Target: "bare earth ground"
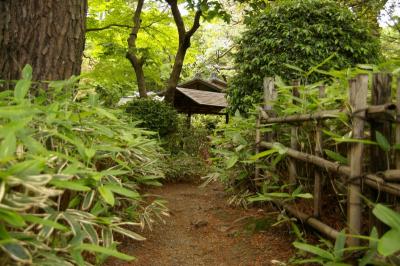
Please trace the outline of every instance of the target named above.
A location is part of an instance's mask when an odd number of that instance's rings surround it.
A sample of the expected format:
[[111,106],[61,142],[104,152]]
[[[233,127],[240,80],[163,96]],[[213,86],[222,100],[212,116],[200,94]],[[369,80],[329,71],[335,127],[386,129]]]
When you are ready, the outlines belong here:
[[166,219],[166,224],[159,224],[151,231],[141,232],[148,239],[143,242],[131,241],[127,239],[119,246],[120,250],[136,257],[136,262],[126,262],[113,259],[108,260],[106,265],[131,266],[199,266],[204,265],[211,266],[216,265],[220,266],[225,265],[229,266],[242,265],[283,265],[293,255],[292,240],[285,230],[274,227],[267,227],[265,231],[251,232],[252,224],[248,222],[257,218],[266,217],[266,213],[260,210],[228,207],[225,194],[219,185],[210,185],[204,189],[192,184],[168,184],[161,188],[153,189],[149,192],[160,196],[168,201],[168,205],[172,216]]

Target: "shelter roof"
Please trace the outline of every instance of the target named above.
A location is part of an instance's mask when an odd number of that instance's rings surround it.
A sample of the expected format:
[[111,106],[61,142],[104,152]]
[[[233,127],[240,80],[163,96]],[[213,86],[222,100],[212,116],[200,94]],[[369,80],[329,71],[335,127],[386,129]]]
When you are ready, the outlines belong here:
[[217,107],[225,108],[228,104],[225,95],[227,94],[216,92],[199,90],[177,87],[177,91],[181,92],[184,95],[192,100],[196,103],[200,105],[212,106]]

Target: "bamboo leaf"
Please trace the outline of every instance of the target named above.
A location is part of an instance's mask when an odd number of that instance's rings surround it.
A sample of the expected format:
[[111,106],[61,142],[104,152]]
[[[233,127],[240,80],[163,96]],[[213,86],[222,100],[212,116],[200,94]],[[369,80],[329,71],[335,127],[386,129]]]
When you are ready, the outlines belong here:
[[388,225],[392,228],[397,230],[400,231],[400,214],[381,204],[377,204],[374,208],[373,210],[373,214],[381,221]]
[[83,185],[77,181],[69,180],[52,179],[50,182],[50,184],[55,186],[56,187],[64,189],[72,190],[77,191],[90,191],[91,189],[90,187]]
[[96,193],[95,190],[92,190],[87,193],[86,194],[83,201],[82,206],[82,210],[88,210],[91,206]]
[[339,261],[342,259],[344,251],[346,240],[345,230],[342,230],[338,235],[335,242],[334,251],[335,260],[338,261]]
[[375,132],[376,136],[376,140],[378,144],[378,145],[383,151],[388,152],[389,152],[391,147],[388,141],[384,135],[383,135],[378,131]]
[[24,219],[16,212],[9,210],[7,210],[0,208],[0,221],[4,221],[13,227],[22,227],[26,225]]
[[324,149],[326,150],[324,150],[326,155],[331,159],[342,164],[348,164],[348,162],[347,158],[346,158],[340,154],[329,150]]
[[294,242],[293,244],[296,248],[318,256],[327,260],[332,261],[334,260],[334,256],[330,253],[318,247],[311,245],[303,243],[298,242]]
[[12,132],[10,132],[4,139],[1,143],[0,148],[0,158],[5,158],[14,156],[16,149],[16,137],[14,133]]
[[135,259],[135,257],[127,255],[110,248],[102,247],[97,245],[89,244],[81,244],[75,249],[82,250],[83,250],[91,252],[100,253],[106,255],[115,257],[121,259],[121,260],[130,261]]
[[265,157],[272,154],[277,152],[277,150],[275,149],[269,149],[271,150],[267,150],[254,155],[249,158],[252,160],[256,160],[260,158]]
[[233,156],[228,157],[228,158],[225,163],[226,163],[226,169],[229,169],[233,167],[239,159],[239,157],[235,154],[231,155]]
[[359,143],[371,145],[376,145],[377,143],[373,141],[361,139],[356,139],[344,137],[340,137],[342,138],[334,138],[332,139],[339,143]]
[[134,199],[140,199],[140,194],[137,192],[133,190],[129,189],[126,188],[116,184],[108,184],[104,186],[111,191],[117,194],[128,197]]
[[16,243],[10,243],[0,244],[1,249],[5,252],[13,259],[21,263],[25,263],[29,264],[33,261],[31,255],[28,250],[24,248],[21,244],[14,242]]
[[113,227],[112,230],[119,233],[131,238],[135,240],[142,241],[147,240],[144,237],[130,230],[125,229],[117,226],[118,227]]
[[108,188],[104,186],[100,186],[99,188],[98,186],[98,190],[100,194],[106,203],[107,203],[112,206],[115,204],[115,199],[112,191]]
[[64,231],[68,231],[68,228],[56,222],[49,219],[44,219],[34,215],[26,214],[22,216],[25,221],[29,222],[46,226],[51,227]]
[[400,231],[395,229],[391,229],[382,236],[383,237],[379,239],[377,249],[380,254],[384,256],[389,256],[395,253],[400,250]]

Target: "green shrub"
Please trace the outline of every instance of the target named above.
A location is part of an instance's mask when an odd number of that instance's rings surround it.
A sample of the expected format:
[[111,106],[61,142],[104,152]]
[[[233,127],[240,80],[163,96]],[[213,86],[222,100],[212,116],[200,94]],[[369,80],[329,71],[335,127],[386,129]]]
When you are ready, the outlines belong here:
[[208,174],[208,171],[210,167],[205,160],[205,159],[198,156],[193,156],[183,152],[177,154],[172,154],[166,157],[165,162],[166,163],[164,172],[165,174],[165,179],[169,182],[195,182],[200,180],[200,178]]
[[155,201],[146,206],[138,190],[140,184],[151,185],[160,185],[158,180],[163,177],[159,164],[160,148],[156,141],[148,138],[148,133],[127,120],[123,113],[100,106],[96,97],[92,95],[87,99],[80,99],[78,103],[72,93],[76,89],[74,79],[50,83],[47,91],[32,99],[28,94],[31,84],[32,70],[28,65],[23,72],[23,79],[17,83],[14,91],[5,91],[0,94],[0,222],[0,265],[34,264],[39,265],[86,265],[85,260],[92,257],[87,253],[102,254],[97,259],[109,255],[130,261],[133,257],[117,252],[113,238],[118,234],[138,240],[144,239],[135,232],[135,228],[143,226],[152,219],[150,209],[162,213],[165,208],[161,202]]
[[274,2],[262,13],[247,20],[247,28],[238,43],[238,51],[235,56],[236,67],[238,71],[231,83],[229,93],[232,110],[248,111],[253,104],[261,102],[262,88],[262,81],[265,76],[279,76],[285,81],[300,78],[306,79],[309,84],[320,79],[321,75],[313,71],[306,73],[313,67],[317,66],[321,69],[328,70],[332,68],[341,69],[360,63],[377,63],[380,58],[380,48],[378,38],[374,36],[368,28],[368,24],[361,21],[347,7],[343,7],[333,1],[327,0],[308,0],[300,1],[291,0]]
[[128,103],[126,107],[126,111],[137,119],[141,121],[141,126],[150,130],[158,132],[161,137],[163,137],[176,131],[177,123],[178,116],[176,111],[173,107],[163,101],[159,101],[149,98],[140,99],[136,99]]

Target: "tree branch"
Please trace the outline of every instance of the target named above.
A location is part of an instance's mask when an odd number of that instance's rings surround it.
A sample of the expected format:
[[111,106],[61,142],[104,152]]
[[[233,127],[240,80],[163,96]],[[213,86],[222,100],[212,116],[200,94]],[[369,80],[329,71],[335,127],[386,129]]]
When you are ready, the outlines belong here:
[[119,27],[131,29],[132,27],[131,25],[121,24],[111,24],[103,27],[95,28],[90,28],[86,29],[86,32],[100,31],[110,29],[112,27]]
[[192,37],[192,36],[197,30],[200,26],[200,20],[202,13],[202,12],[200,9],[196,11],[193,24],[191,28],[186,34],[188,38]]
[[181,41],[183,40],[186,33],[185,25],[180,12],[178,6],[177,0],[166,0],[166,1],[170,6],[173,17],[178,31],[179,37],[179,38]]

